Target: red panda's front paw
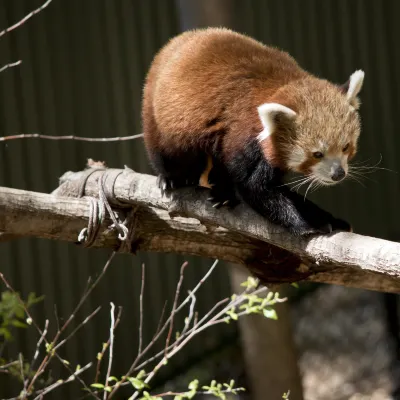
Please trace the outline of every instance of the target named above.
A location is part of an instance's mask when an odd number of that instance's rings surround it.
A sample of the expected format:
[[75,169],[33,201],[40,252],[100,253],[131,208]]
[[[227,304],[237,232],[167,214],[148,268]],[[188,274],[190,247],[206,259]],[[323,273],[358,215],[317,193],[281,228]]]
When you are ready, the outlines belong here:
[[211,206],[217,209],[223,207],[234,208],[238,203],[239,205],[239,201],[234,194],[224,190],[217,186],[212,186],[210,193],[210,197],[206,199],[214,205]]
[[196,185],[196,182],[192,180],[194,179],[189,179],[179,178],[181,179],[167,177],[163,175],[159,174],[157,178],[157,184],[161,191],[162,195],[167,194],[169,194],[172,190]]

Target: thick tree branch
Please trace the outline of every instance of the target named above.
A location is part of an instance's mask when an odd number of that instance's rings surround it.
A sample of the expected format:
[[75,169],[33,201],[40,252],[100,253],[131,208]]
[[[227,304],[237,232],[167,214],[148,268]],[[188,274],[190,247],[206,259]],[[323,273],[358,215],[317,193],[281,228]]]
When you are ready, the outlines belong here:
[[86,198],[73,198],[81,195],[98,197],[100,176],[106,171],[103,181],[106,193],[114,194],[108,199],[123,221],[135,205],[133,220],[129,223],[135,234],[131,245],[122,247],[115,231],[108,229],[112,221],[104,221],[93,246],[118,249],[122,252],[148,251],[171,252],[196,255],[224,260],[244,265],[265,283],[287,282],[301,279],[383,291],[400,292],[400,244],[355,234],[342,232],[324,236],[317,236],[310,239],[295,238],[282,229],[269,223],[242,203],[232,211],[225,209],[215,210],[205,200],[208,194],[200,189],[181,189],[171,197],[162,196],[157,186],[155,177],[134,172],[129,169],[119,170],[98,168],[87,179],[87,170],[75,173],[67,172],[61,179],[61,186],[50,195],[0,187],[0,231],[5,232],[4,237],[31,236],[77,242],[78,233],[88,224],[89,203]]

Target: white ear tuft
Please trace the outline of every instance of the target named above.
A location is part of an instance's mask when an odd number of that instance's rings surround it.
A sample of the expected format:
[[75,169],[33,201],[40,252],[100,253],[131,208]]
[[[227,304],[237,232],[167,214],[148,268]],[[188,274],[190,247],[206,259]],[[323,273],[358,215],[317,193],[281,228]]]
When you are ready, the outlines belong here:
[[264,128],[262,132],[258,136],[259,141],[263,140],[270,136],[274,132],[275,124],[274,117],[279,114],[284,114],[287,118],[292,119],[296,116],[296,112],[289,108],[280,104],[276,103],[265,103],[257,108],[259,116]]
[[358,101],[357,96],[360,91],[362,87],[365,74],[363,70],[356,70],[350,77],[347,91],[346,96],[350,104],[357,106],[358,105]]

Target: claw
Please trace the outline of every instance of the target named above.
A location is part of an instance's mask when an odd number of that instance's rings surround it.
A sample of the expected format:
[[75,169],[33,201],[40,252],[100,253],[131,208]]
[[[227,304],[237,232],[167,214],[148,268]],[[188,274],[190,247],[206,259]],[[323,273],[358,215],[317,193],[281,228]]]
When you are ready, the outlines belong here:
[[219,201],[217,204],[216,202],[213,206],[212,204],[212,207],[217,209],[221,207],[221,203]]
[[227,206],[229,204],[230,200],[227,200],[222,203],[223,206]]

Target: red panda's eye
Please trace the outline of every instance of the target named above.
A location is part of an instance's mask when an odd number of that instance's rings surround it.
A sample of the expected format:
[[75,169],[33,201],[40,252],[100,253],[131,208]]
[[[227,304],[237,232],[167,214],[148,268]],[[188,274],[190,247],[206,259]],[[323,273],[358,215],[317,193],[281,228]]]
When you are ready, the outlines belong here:
[[314,158],[320,159],[318,158],[323,158],[323,156],[324,156],[322,152],[314,152],[313,154]]
[[348,143],[344,146],[343,151],[344,152],[345,152],[349,149],[349,145],[351,144]]

